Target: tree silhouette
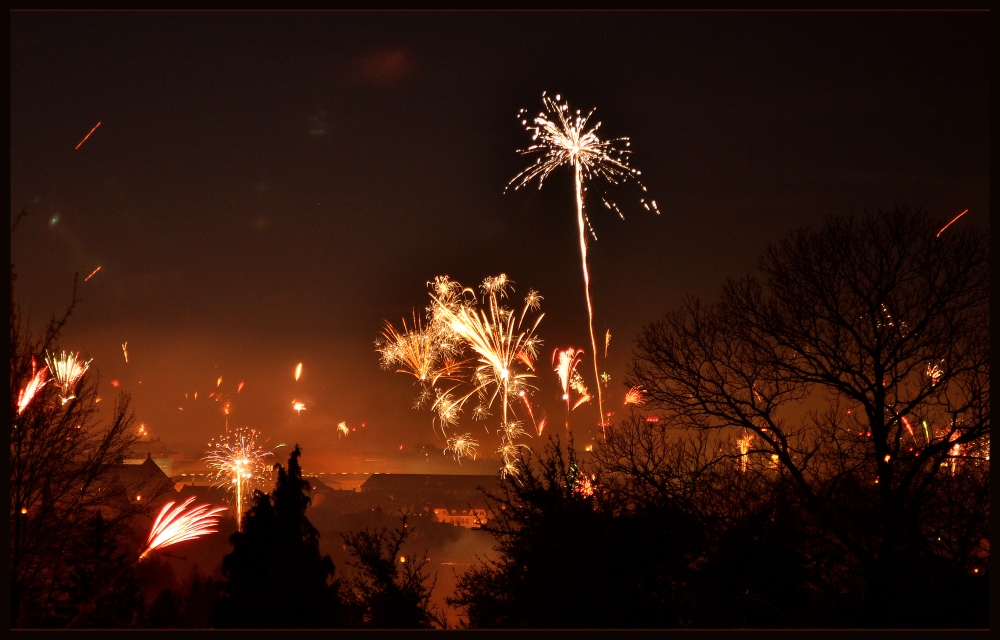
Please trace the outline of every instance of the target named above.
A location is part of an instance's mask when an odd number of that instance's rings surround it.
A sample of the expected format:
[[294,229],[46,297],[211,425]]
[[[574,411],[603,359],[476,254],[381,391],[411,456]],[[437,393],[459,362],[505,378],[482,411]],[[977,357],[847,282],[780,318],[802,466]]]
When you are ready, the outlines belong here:
[[[21,308],[15,294],[16,271],[12,262],[10,276],[10,348],[9,479],[10,501],[9,505],[11,622],[13,628],[48,625],[65,613],[56,611],[62,604],[82,595],[67,593],[74,565],[68,562],[71,548],[90,543],[80,538],[92,530],[94,514],[100,509],[104,525],[119,535],[119,528],[138,514],[147,512],[150,500],[157,497],[145,488],[127,487],[111,482],[115,471],[127,456],[139,435],[134,431],[129,395],[121,394],[106,421],[99,416],[96,373],[92,369],[62,390],[46,369],[46,356],[57,352],[60,335],[78,302],[75,283],[71,300],[61,317],[53,315],[41,333],[34,332],[30,324],[30,314]],[[11,235],[27,213],[23,210],[11,227]],[[139,503],[132,496],[142,492],[148,499]]]
[[[81,535],[74,538],[65,560],[70,567],[64,598],[60,599],[56,607],[61,626],[72,619],[76,628],[119,628],[135,626],[138,622],[143,608],[143,599],[134,569],[134,554],[121,548],[116,538],[115,527],[103,518],[100,509],[81,527]],[[94,602],[95,593],[99,595]]]
[[343,598],[351,626],[388,629],[445,627],[444,621],[429,603],[434,583],[427,584],[428,577],[425,572],[428,561],[424,554],[402,554],[403,546],[412,531],[404,514],[400,528],[391,529],[384,527],[366,528],[362,531],[343,535],[345,546],[354,560],[348,563],[352,570],[342,587]]
[[243,529],[229,537],[234,550],[223,559],[222,570],[225,579],[222,585],[222,594],[210,618],[213,626],[229,628],[326,628],[339,626],[339,583],[333,580],[334,566],[329,556],[320,554],[318,532],[305,515],[310,499],[308,495],[309,483],[303,479],[298,460],[302,452],[297,444],[288,461],[287,470],[279,464],[274,465],[279,474],[271,495],[256,491],[251,509],[244,516]]
[[971,228],[939,231],[942,222],[921,211],[898,210],[829,218],[820,230],[799,229],[767,249],[759,264],[760,275],[728,280],[718,302],[709,304],[693,298],[642,331],[626,382],[644,388],[649,408],[662,410],[669,424],[679,429],[706,430],[731,441],[741,434],[752,436],[750,471],[792,488],[810,528],[827,539],[814,538],[824,583],[840,593],[845,611],[857,612],[840,622],[860,626],[909,626],[916,618],[946,625],[980,625],[988,619],[977,595],[960,614],[929,593],[970,593],[968,582],[985,584],[981,541],[988,539],[989,357],[989,232]]
[[657,509],[629,508],[604,491],[600,481],[578,463],[571,443],[565,455],[557,440],[552,442],[538,461],[523,459],[521,479],[506,479],[499,494],[487,494],[493,516],[482,528],[495,537],[497,556],[461,575],[456,592],[447,602],[463,610],[470,628],[669,628],[684,625],[680,607],[692,570],[689,565],[703,552],[703,535],[694,519],[668,504]]

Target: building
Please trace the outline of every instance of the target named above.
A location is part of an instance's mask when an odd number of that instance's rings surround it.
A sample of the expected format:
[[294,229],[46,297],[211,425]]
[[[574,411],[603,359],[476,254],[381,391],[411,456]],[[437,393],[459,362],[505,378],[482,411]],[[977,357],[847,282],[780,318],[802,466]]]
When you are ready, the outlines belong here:
[[372,508],[378,507],[387,512],[399,512],[432,515],[439,521],[474,529],[488,519],[487,501],[482,490],[494,492],[499,488],[498,476],[494,475],[399,474],[374,474],[361,487],[360,493],[364,500]]

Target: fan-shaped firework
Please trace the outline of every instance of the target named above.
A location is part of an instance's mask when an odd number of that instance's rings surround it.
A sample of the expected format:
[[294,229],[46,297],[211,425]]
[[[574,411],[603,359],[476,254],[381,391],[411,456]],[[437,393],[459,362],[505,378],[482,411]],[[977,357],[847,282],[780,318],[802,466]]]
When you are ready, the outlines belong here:
[[257,434],[256,430],[240,428],[221,440],[210,443],[212,447],[204,459],[212,470],[217,486],[228,488],[232,492],[237,512],[238,529],[242,527],[242,516],[244,504],[249,498],[250,491],[260,482],[264,480],[268,469],[265,458],[273,455],[271,451],[266,451],[257,444]]
[[[597,240],[588,217],[584,213],[584,182],[599,178],[615,185],[632,179],[644,193],[648,191],[639,179],[640,172],[628,164],[629,140],[623,137],[605,140],[598,138],[599,122],[588,130],[588,122],[594,111],[584,115],[578,110],[573,112],[558,94],[552,98],[543,93],[542,98],[544,109],[530,122],[524,118],[524,109],[519,115],[522,124],[532,136],[533,144],[518,152],[525,155],[537,155],[536,162],[517,174],[508,185],[516,190],[537,178],[539,188],[553,171],[564,165],[572,166],[574,171],[579,238],[589,330],[593,356],[594,371],[598,392],[599,423],[603,426],[605,421],[597,358],[597,349],[593,326],[593,309],[589,288],[589,270],[587,264],[587,230]],[[642,196],[639,201],[648,210],[659,213],[655,200]],[[602,200],[603,204],[623,217],[620,208],[606,195]],[[606,336],[606,345],[609,338],[609,332]]]
[[79,354],[63,352],[57,357],[46,353],[46,360],[54,385],[60,388],[60,397],[63,404],[75,398],[74,389],[75,385],[88,369],[90,364],[91,360],[85,362],[79,359]]
[[218,524],[219,514],[226,511],[226,507],[213,507],[207,504],[196,506],[185,512],[187,508],[196,498],[191,497],[174,509],[174,502],[167,503],[161,510],[154,522],[144,549],[139,557],[140,560],[152,552],[183,541],[195,539],[209,533],[213,533],[217,531],[214,527]]
[[46,385],[48,381],[46,378],[48,367],[43,367],[37,370],[37,363],[34,357],[32,357],[32,376],[19,392],[17,404],[17,414],[21,415],[34,398],[40,389]]

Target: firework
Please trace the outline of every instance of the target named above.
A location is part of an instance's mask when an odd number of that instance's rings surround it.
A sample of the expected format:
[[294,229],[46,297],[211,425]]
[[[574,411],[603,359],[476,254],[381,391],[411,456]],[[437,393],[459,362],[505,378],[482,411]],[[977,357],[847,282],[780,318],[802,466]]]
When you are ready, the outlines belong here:
[[345,436],[349,435],[350,431],[345,422],[341,421],[337,426],[337,428],[341,436]]
[[251,489],[264,479],[267,468],[265,458],[273,455],[270,451],[266,451],[257,444],[257,431],[250,429],[238,429],[231,435],[210,444],[212,448],[204,459],[210,468],[214,470],[212,474],[217,486],[225,487],[232,491],[237,512],[237,526],[241,529],[244,503],[248,500]]
[[[940,365],[932,365],[928,363],[925,374],[931,379],[932,386],[936,385],[944,374],[944,370],[942,369]],[[941,363],[942,365],[944,361],[942,359]]]
[[937,232],[936,237],[940,237],[941,234],[950,226],[965,214],[969,211],[969,209],[965,209],[946,224]]
[[46,360],[54,385],[61,389],[60,397],[63,404],[76,397],[73,391],[77,382],[88,370],[91,360],[84,362],[79,359],[79,353],[70,353],[62,352],[58,358],[46,352]]
[[478,442],[472,438],[470,432],[461,436],[448,438],[446,447],[443,453],[447,454],[450,451],[456,461],[460,462],[462,457],[471,457],[474,461],[477,454]]
[[301,414],[301,411],[306,410],[306,406],[301,402],[293,399],[292,404],[292,408],[297,412],[297,416]]
[[611,339],[611,333],[610,328],[607,328],[605,336],[605,347],[604,356],[606,360],[608,356],[608,351]]
[[303,363],[299,362],[297,365],[294,372],[294,377],[295,381],[299,381],[302,371]]
[[213,507],[207,504],[196,506],[185,512],[188,506],[196,499],[192,496],[175,508],[171,509],[175,503],[170,501],[162,509],[154,522],[144,549],[139,557],[139,561],[152,552],[183,541],[195,539],[203,535],[216,532],[220,513],[225,511],[226,507]]
[[49,367],[43,367],[37,370],[37,363],[34,357],[32,357],[32,376],[22,389],[18,393],[17,414],[21,415],[41,388],[47,384],[46,375]]
[[127,340],[126,342],[122,343],[122,347],[124,358],[126,365],[128,361]]
[[78,150],[83,144],[96,130],[101,124],[100,120],[76,146],[73,150]]
[[624,405],[633,404],[637,406],[641,406],[644,400],[644,398],[641,387],[633,386],[626,393],[624,401]]
[[[428,282],[430,303],[426,310],[426,324],[414,314],[410,327],[404,318],[400,332],[387,321],[375,348],[381,355],[383,368],[413,375],[422,387],[414,406],[418,409],[429,404],[435,416],[432,422],[449,444],[444,451],[459,459],[471,455],[465,443],[474,442],[468,435],[449,437],[448,431],[459,421],[466,403],[476,397],[473,420],[488,420],[497,401],[501,406],[501,451],[511,451],[512,439],[527,433],[505,427],[514,415],[515,405],[519,399],[534,424],[534,417],[528,393],[533,387],[528,382],[533,377],[534,363],[541,341],[534,333],[542,316],[540,313],[528,329],[524,328],[527,312],[539,310],[542,297],[536,290],[529,290],[519,315],[501,303],[513,292],[513,283],[505,273],[485,278],[479,288],[481,295],[444,275]],[[455,383],[444,389],[436,387],[443,379]],[[505,459],[505,467],[511,470],[515,468],[511,460]]]
[[[581,374],[576,370],[584,351],[580,349],[570,347],[563,350],[556,349],[553,353],[552,360],[563,392],[562,397],[566,405],[566,418],[565,427],[569,430],[569,413],[590,399],[588,391]],[[574,391],[580,395],[571,408],[570,401],[570,391]]]
[[402,332],[397,331],[387,320],[377,350],[382,356],[382,367],[387,370],[396,367],[395,372],[413,375],[423,384],[432,384],[441,379],[455,380],[466,362],[456,359],[457,352],[455,346],[446,342],[442,342],[431,328],[424,328],[419,318],[414,314],[412,328],[407,327],[405,318],[402,322]]
[[[589,270],[587,264],[587,230],[597,240],[588,217],[584,213],[584,182],[599,178],[613,184],[634,180],[644,192],[648,191],[639,179],[640,172],[628,164],[629,138],[600,139],[597,135],[600,122],[588,129],[588,122],[594,110],[583,116],[579,110],[572,112],[567,102],[563,102],[558,94],[552,98],[543,93],[542,98],[544,110],[530,122],[522,118],[521,123],[532,136],[533,144],[518,152],[524,155],[536,155],[536,162],[517,174],[508,185],[516,190],[537,178],[539,190],[549,175],[561,166],[568,165],[574,169],[579,243],[588,316],[588,325],[592,349],[595,379],[598,383],[598,407],[602,426],[604,422],[603,403],[599,380],[596,343],[593,326],[593,308],[589,288]],[[644,195],[639,201],[646,209],[659,213],[655,200],[646,200]],[[601,199],[606,207],[623,216],[617,205],[606,196]],[[523,109],[518,117],[525,115]],[[617,147],[618,142],[625,148]]]
[[754,434],[750,432],[745,432],[742,437],[741,437],[736,440],[737,448],[740,453],[740,458],[741,472],[745,473],[747,468],[747,456],[753,444]]
[[99,266],[93,270],[85,279],[84,281],[86,282],[90,280],[97,272],[101,270],[102,266]]

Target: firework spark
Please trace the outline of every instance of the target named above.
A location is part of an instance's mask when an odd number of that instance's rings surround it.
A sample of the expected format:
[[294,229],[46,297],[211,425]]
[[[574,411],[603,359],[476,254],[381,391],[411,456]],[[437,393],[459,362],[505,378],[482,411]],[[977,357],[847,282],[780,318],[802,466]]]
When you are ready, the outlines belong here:
[[46,352],[46,361],[54,384],[61,389],[60,397],[63,404],[75,398],[74,387],[78,381],[88,370],[91,360],[84,362],[79,359],[79,353],[70,353],[62,352],[60,356],[56,357]]
[[241,531],[244,504],[249,498],[250,490],[263,480],[267,469],[265,458],[274,455],[257,445],[257,430],[240,428],[236,430],[233,434],[210,444],[212,448],[204,459],[210,468],[214,470],[212,474],[217,486],[224,487],[232,492],[237,512],[237,523]]
[[[593,309],[589,286],[590,277],[587,262],[587,230],[597,240],[588,217],[584,213],[584,182],[599,178],[614,185],[633,179],[646,194],[647,190],[639,178],[641,172],[627,164],[630,154],[628,138],[600,139],[597,135],[601,122],[588,129],[588,122],[594,111],[584,115],[579,110],[572,112],[567,102],[562,101],[559,95],[552,98],[542,93],[543,109],[531,122],[523,118],[525,111],[520,112],[521,123],[532,136],[533,145],[518,151],[524,155],[537,155],[536,162],[517,174],[507,186],[516,190],[537,178],[539,190],[549,175],[561,166],[568,165],[574,170],[579,242],[595,377],[597,382],[600,423],[604,424],[603,404],[597,360],[597,349],[593,326]],[[659,213],[655,200],[647,200],[644,195],[639,201],[648,210]],[[606,207],[623,216],[617,205],[606,196],[601,199]],[[616,147],[617,142],[626,148]]]
[[21,415],[41,388],[49,381],[46,378],[48,367],[43,367],[37,370],[37,363],[34,357],[32,357],[32,376],[22,389],[18,393],[17,414]]
[[[927,377],[931,378],[931,382],[932,386],[936,385],[944,374],[943,368],[939,365],[932,365],[928,363],[925,373]],[[941,362],[943,365],[943,360]]]
[[196,499],[192,496],[175,508],[173,502],[167,503],[162,509],[154,522],[144,549],[139,557],[139,561],[152,552],[183,541],[195,539],[207,534],[217,532],[214,527],[218,525],[219,514],[226,511],[226,507],[213,507],[207,504],[198,505],[185,512],[188,506]]
[[299,362],[297,365],[294,372],[294,377],[295,381],[299,381],[302,371],[303,363]]
[[443,453],[447,454],[450,451],[456,461],[460,463],[462,457],[471,457],[474,461],[477,454],[478,442],[472,438],[470,432],[460,436],[448,438],[446,447]]
[[611,333],[610,328],[607,328],[605,336],[605,347],[604,356],[606,360],[608,356],[608,351],[611,339]]
[[969,209],[965,209],[946,224],[937,232],[936,237],[940,237],[941,234],[950,226],[969,211]]
[[306,406],[301,402],[293,399],[292,403],[292,407],[297,413],[299,416],[301,413],[301,411],[306,410]]
[[624,405],[633,404],[640,407],[644,401],[644,396],[641,387],[633,386],[626,393],[624,401]]
[[345,436],[349,435],[350,431],[344,420],[337,425],[337,428],[341,436]]
[[748,454],[753,444],[754,436],[753,432],[745,432],[742,437],[741,437],[736,440],[737,448],[740,453],[740,458],[741,472],[746,473]]
[[96,130],[101,124],[100,120],[76,146],[73,150],[78,150],[83,144]]
[[90,280],[97,272],[101,270],[102,266],[99,266],[93,270],[85,279],[84,281],[86,282]]
[[126,365],[128,361],[127,340],[126,342],[122,343],[122,347],[124,358]]

